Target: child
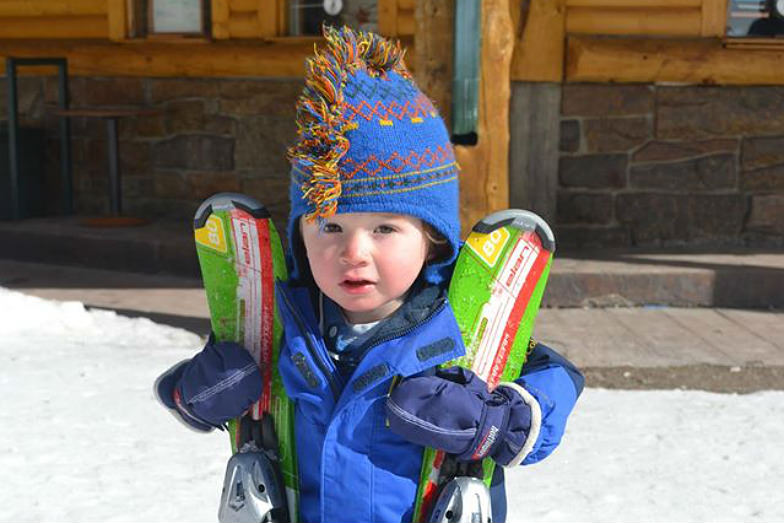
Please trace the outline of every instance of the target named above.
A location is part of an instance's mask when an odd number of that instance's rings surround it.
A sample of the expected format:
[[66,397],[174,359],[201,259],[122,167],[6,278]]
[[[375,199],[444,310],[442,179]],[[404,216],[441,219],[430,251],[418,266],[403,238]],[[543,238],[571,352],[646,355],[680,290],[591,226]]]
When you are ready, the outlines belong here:
[[[424,446],[436,446],[467,462],[489,456],[502,465],[530,464],[545,458],[559,444],[568,416],[582,389],[583,377],[571,364],[541,343],[535,346],[517,382],[501,384],[490,394],[480,379],[465,369],[436,370],[436,366],[465,354],[461,336],[446,296],[448,280],[459,248],[458,169],[447,131],[429,99],[414,84],[402,61],[403,51],[377,35],[326,28],[326,47],[309,62],[305,88],[298,104],[298,142],[288,151],[292,162],[291,211],[288,229],[290,280],[279,286],[278,302],[285,331],[278,368],[289,396],[294,402],[302,521],[411,521]],[[207,431],[242,413],[260,394],[260,377],[248,353],[235,344],[208,345],[201,353],[161,377],[157,394],[185,423]],[[505,521],[503,467],[497,467],[492,490],[494,521]],[[390,386],[394,377],[403,378],[390,395]],[[485,437],[492,432],[496,438],[491,445]]]

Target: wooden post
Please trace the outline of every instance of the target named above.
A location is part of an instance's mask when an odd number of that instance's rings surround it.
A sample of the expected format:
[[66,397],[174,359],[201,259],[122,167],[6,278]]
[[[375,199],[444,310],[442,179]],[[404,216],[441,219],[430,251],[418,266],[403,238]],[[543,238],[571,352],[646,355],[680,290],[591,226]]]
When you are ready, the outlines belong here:
[[488,213],[509,207],[508,155],[509,144],[510,68],[514,45],[513,27],[509,9],[509,0],[483,0],[482,4],[480,84],[478,115],[478,143],[473,146],[455,146],[456,156],[461,168],[460,184],[461,204],[461,220],[464,237],[472,225]]
[[212,37],[216,39],[228,39],[230,35],[229,30],[229,19],[230,13],[229,4],[229,0],[212,0],[211,3],[212,27]]
[[109,39],[113,41],[121,41],[127,39],[127,9],[125,0],[107,0],[108,27],[109,31]]

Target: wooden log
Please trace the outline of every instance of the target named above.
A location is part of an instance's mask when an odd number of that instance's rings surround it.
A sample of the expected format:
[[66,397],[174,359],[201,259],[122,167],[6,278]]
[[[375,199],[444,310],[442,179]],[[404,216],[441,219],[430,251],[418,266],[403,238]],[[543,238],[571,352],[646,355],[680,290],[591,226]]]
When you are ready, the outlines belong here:
[[257,31],[258,37],[271,37],[278,36],[278,18],[279,14],[277,2],[266,0],[256,0],[256,9],[255,13],[256,19]]
[[0,17],[29,17],[52,16],[83,15],[100,15],[106,13],[107,7],[107,0],[71,0],[49,1],[11,0],[4,0],[0,2]]
[[259,9],[260,4],[274,4],[274,2],[255,0],[229,0],[230,13],[255,12]]
[[378,29],[380,34],[387,37],[393,37],[398,35],[397,22],[398,9],[397,0],[378,0],[377,6],[378,14]]
[[258,17],[256,13],[230,13],[228,24],[230,38],[258,38],[260,34],[258,21]]
[[229,19],[230,13],[229,0],[211,0],[211,14],[212,36],[215,40],[227,39],[230,37],[229,26]]
[[563,69],[565,38],[565,0],[531,0],[527,13],[521,12],[521,3],[512,1],[512,17],[515,25],[515,46],[511,69],[511,79],[519,81],[561,82],[563,77]]
[[702,12],[700,8],[606,8],[568,7],[566,17],[566,30],[568,34],[638,35],[695,36],[699,36],[702,31]]
[[469,231],[471,226],[489,213],[509,206],[508,156],[509,150],[509,130],[510,68],[514,45],[513,27],[509,9],[509,0],[484,0],[482,4],[482,35],[480,91],[478,127],[478,143],[474,146],[455,146],[456,158],[461,167],[460,184],[461,206],[460,215],[464,236]]
[[397,4],[399,9],[403,10],[407,10],[414,11],[418,3],[416,0],[397,0]]
[[127,38],[128,31],[127,8],[125,0],[107,0],[108,29],[109,33],[109,39],[113,41],[121,41]]
[[726,30],[727,7],[726,0],[703,0],[702,5],[702,28],[701,35],[707,37],[724,37]]
[[416,74],[414,75],[418,86],[434,103],[445,122],[447,129],[451,129],[452,91],[452,83],[454,64],[454,25],[455,3],[441,0],[422,0],[417,3],[415,14],[416,26],[415,37],[417,44],[414,54],[409,47],[406,56],[406,62],[409,67],[415,66]]
[[107,15],[61,16],[52,16],[13,18],[0,18],[0,38],[37,39],[80,38],[107,38],[109,33]]
[[782,85],[781,66],[784,61],[784,51],[736,49],[725,48],[720,39],[648,39],[644,38],[614,39],[584,36],[570,36],[567,41],[566,82],[599,82],[640,83],[673,82],[688,84],[729,85]]
[[400,10],[399,8],[397,15],[397,36],[414,35],[416,30],[414,10]]
[[702,7],[704,1],[711,1],[709,0],[566,0],[567,7],[590,7],[594,8],[603,7],[629,7],[633,8],[668,7],[666,8],[691,7],[698,8]]

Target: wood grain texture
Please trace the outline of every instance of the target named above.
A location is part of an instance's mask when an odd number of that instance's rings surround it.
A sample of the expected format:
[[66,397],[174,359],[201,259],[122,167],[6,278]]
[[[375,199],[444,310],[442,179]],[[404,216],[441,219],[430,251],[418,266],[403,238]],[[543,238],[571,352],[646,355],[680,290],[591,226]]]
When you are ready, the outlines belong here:
[[702,32],[702,7],[687,7],[683,8],[663,7],[628,8],[624,7],[567,7],[566,22],[566,33],[571,34],[634,35],[679,36],[699,36]]
[[127,12],[125,0],[107,0],[108,34],[109,39],[113,41],[121,41],[126,39],[128,27]]
[[230,38],[229,22],[230,14],[230,9],[229,0],[211,0],[211,15],[212,37],[218,40]]
[[482,18],[480,86],[478,128],[478,143],[474,146],[455,146],[456,158],[461,167],[461,210],[460,215],[464,236],[472,225],[489,213],[509,206],[508,160],[509,140],[510,67],[514,48],[514,34],[512,21],[509,11],[509,0],[485,0],[482,4]]
[[530,0],[528,13],[521,12],[523,2],[517,1],[510,2],[515,34],[515,43],[511,69],[511,79],[518,81],[562,82],[563,74],[565,35],[565,17],[566,9],[564,0]]
[[70,38],[107,39],[109,34],[108,19],[106,13],[99,15],[20,17],[14,18],[0,18],[0,38],[19,39],[47,39]]
[[702,28],[701,35],[707,37],[723,37],[726,31],[727,9],[727,0],[702,0]]
[[613,39],[587,36],[569,36],[567,43],[566,82],[675,82],[688,84],[765,85],[782,85],[781,66],[784,61],[784,50],[754,50],[725,48],[719,39],[696,38],[692,39],[658,39],[636,38]]
[[397,0],[378,0],[377,8],[378,10],[378,29],[380,34],[387,37],[393,37],[398,35],[397,23],[398,7]]
[[106,13],[107,7],[107,0],[48,0],[44,1],[20,0],[4,0],[0,2],[0,17],[28,17],[51,16],[84,15],[100,15]]

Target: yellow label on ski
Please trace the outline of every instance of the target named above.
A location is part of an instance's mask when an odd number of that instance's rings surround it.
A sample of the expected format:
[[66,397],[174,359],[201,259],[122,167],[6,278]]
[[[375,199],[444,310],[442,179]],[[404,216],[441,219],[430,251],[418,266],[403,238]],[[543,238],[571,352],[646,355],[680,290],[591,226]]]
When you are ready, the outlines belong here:
[[223,223],[219,215],[211,214],[204,226],[194,231],[196,243],[200,244],[225,254],[227,251],[227,245],[224,230]]
[[474,232],[471,233],[466,240],[466,244],[491,268],[495,265],[503,249],[510,237],[510,233],[504,228],[499,228],[487,234]]

